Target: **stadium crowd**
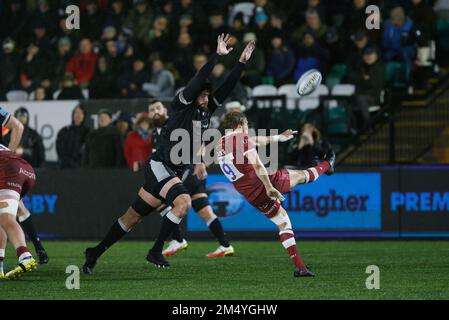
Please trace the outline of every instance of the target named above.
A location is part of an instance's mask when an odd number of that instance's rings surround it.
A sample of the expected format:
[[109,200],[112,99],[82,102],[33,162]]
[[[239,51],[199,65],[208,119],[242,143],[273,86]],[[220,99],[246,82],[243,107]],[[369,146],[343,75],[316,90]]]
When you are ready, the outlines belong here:
[[[230,99],[245,103],[248,93],[247,88],[262,84],[280,85],[295,82],[307,69],[318,68],[325,77],[335,74],[337,65],[345,67],[344,81],[356,84],[355,99],[364,119],[368,118],[368,106],[377,104],[386,81],[385,62],[400,62],[410,71],[419,64],[419,59],[426,60],[428,53],[418,51],[437,39],[437,18],[449,19],[449,0],[443,0],[343,0],[339,1],[313,0],[255,0],[251,1],[223,0],[210,1],[200,0],[5,0],[0,2],[0,100],[6,100],[6,92],[13,90],[25,90],[30,94],[31,100],[74,99],[86,99],[86,88],[90,99],[123,98],[169,98],[191,78],[192,74],[206,63],[208,56],[215,48],[217,34],[229,33],[233,52],[221,58],[213,70],[210,82],[214,88],[222,82],[248,41],[257,40],[257,47]],[[135,117],[124,110],[114,123],[110,112],[104,109],[99,115],[99,128],[90,132],[84,124],[84,113],[81,106],[73,111],[72,124],[59,133],[58,153],[61,167],[105,167],[136,166],[125,157],[131,152],[125,142],[131,136],[133,142],[148,149],[152,146],[149,139],[150,121],[144,116]],[[29,149],[24,147],[24,157],[29,152],[32,165],[38,167],[44,162],[42,141],[30,127]],[[80,29],[67,29],[65,7],[71,4],[77,4],[81,10]],[[380,8],[380,15],[373,14],[369,17],[372,24],[379,24],[381,28],[368,30],[366,7],[373,4]],[[22,109],[18,113],[27,128],[27,111]],[[305,127],[310,136],[321,137],[313,129]],[[245,12],[249,1],[251,10]]]

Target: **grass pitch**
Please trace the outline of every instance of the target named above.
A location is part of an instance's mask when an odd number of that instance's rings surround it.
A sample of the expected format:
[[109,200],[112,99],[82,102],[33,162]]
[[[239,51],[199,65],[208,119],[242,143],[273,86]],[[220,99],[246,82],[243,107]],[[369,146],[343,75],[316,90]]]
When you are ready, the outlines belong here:
[[[171,258],[172,268],[160,269],[146,263],[144,257],[151,243],[124,241],[115,245],[99,260],[94,275],[80,275],[80,290],[67,290],[65,284],[68,274],[64,273],[68,265],[82,266],[84,249],[94,242],[45,242],[50,258],[50,263],[16,281],[0,281],[0,299],[231,299],[247,300],[252,299],[449,299],[449,241],[356,241],[298,241],[303,258],[318,275],[314,278],[294,278],[292,265],[285,251],[277,241],[232,242],[237,252],[235,256],[212,260],[204,256],[217,247],[215,242],[190,241],[188,249]],[[367,276],[365,272],[368,265],[377,265],[380,269],[380,290],[367,290],[365,284]],[[12,248],[8,245],[5,270],[11,269],[16,261]]]

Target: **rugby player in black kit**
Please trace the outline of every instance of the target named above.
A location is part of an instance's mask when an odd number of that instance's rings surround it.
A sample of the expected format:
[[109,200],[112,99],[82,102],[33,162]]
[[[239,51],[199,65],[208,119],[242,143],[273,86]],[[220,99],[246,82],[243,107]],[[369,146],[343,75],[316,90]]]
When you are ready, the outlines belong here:
[[[184,173],[194,162],[194,155],[198,154],[201,150],[193,150],[194,128],[198,124],[202,132],[209,127],[211,115],[222,104],[233,89],[240,77],[246,63],[250,58],[255,46],[255,41],[249,42],[242,52],[238,63],[233,69],[223,84],[213,94],[207,79],[217,62],[219,56],[226,55],[233,50],[227,44],[230,35],[220,34],[217,39],[217,48],[216,53],[212,54],[208,61],[195,75],[183,90],[177,94],[171,104],[172,112],[161,134],[161,141],[160,146],[150,158],[144,168],[145,182],[144,186],[139,190],[138,195],[134,202],[124,215],[118,219],[111,228],[104,239],[96,247],[85,249],[86,261],[83,267],[84,273],[91,273],[98,258],[113,244],[121,238],[130,230],[129,226],[133,226],[145,216],[156,210],[164,204],[171,205],[171,209],[164,216],[159,234],[153,246],[149,251],[146,257],[148,261],[159,267],[170,267],[169,262],[163,257],[162,250],[165,242],[190,209],[192,203],[189,193],[181,180]],[[184,129],[190,141],[190,153],[187,161],[182,160],[178,164],[176,159],[171,159],[171,151],[180,141],[170,141],[171,133],[177,129]],[[206,174],[204,162],[195,165],[194,175],[205,178]]]

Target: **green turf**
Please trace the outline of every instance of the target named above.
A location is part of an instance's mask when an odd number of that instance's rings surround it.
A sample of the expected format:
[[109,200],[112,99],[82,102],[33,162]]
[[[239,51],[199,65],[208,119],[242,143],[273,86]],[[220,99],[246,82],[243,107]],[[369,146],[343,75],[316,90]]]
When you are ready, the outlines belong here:
[[[144,259],[149,243],[128,241],[120,243],[111,248],[98,263],[95,275],[81,275],[80,290],[69,290],[65,288],[66,270],[67,265],[81,266],[83,262],[82,250],[93,242],[46,242],[51,261],[49,265],[42,266],[35,272],[24,275],[19,281],[1,281],[0,286],[0,299],[213,299],[449,299],[449,241],[413,241],[339,242],[305,241],[300,243],[301,252],[306,262],[312,265],[317,274],[316,278],[293,278],[291,262],[279,242],[234,242],[236,256],[214,260],[207,259],[204,255],[216,247],[216,243],[191,241],[187,250],[171,258],[172,268],[163,270],[147,264]],[[365,286],[367,265],[377,265],[380,269],[380,290],[368,290]],[[11,247],[7,247],[7,271],[15,261]]]

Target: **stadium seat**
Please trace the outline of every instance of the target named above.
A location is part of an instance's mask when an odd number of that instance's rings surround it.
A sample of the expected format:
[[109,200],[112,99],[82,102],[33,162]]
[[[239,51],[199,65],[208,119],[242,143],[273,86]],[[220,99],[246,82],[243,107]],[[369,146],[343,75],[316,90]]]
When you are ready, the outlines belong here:
[[[275,86],[271,85],[257,85],[259,86],[255,86],[252,90],[251,97],[266,96],[277,96],[277,89]],[[271,106],[270,105],[269,101],[259,101],[258,104],[258,108],[268,108]]]
[[277,93],[279,95],[286,95],[287,97],[287,104],[286,106],[288,110],[292,110],[296,109],[298,105],[297,102],[299,99],[299,97],[296,91],[296,85],[294,84],[286,84],[278,88]]
[[82,89],[82,93],[84,97],[86,100],[89,99],[89,90],[87,89]]
[[301,111],[305,111],[315,109],[319,106],[320,101],[318,97],[309,96],[302,98],[299,102],[299,108]]
[[61,90],[56,90],[53,94],[53,100],[57,100],[59,95],[61,92]]
[[350,133],[351,125],[350,120],[350,116],[347,109],[343,106],[338,105],[337,107],[327,109],[326,116],[326,126],[328,135],[346,135]]
[[386,65],[386,78],[387,84],[395,88],[403,88],[407,86],[411,78],[411,68],[406,63],[402,62],[387,62]]
[[28,99],[28,94],[26,91],[22,90],[12,90],[6,93],[7,102],[8,101],[16,101],[18,102],[23,101],[27,101]]
[[351,84],[336,84],[332,89],[332,95],[349,96],[353,95],[355,92],[355,85]]
[[251,17],[253,16],[255,5],[253,2],[241,2],[243,3],[238,3],[231,8],[229,12],[230,12],[229,17],[229,25],[231,25],[232,27],[233,21],[235,16],[240,12],[243,14],[243,21],[246,26],[250,21]]

